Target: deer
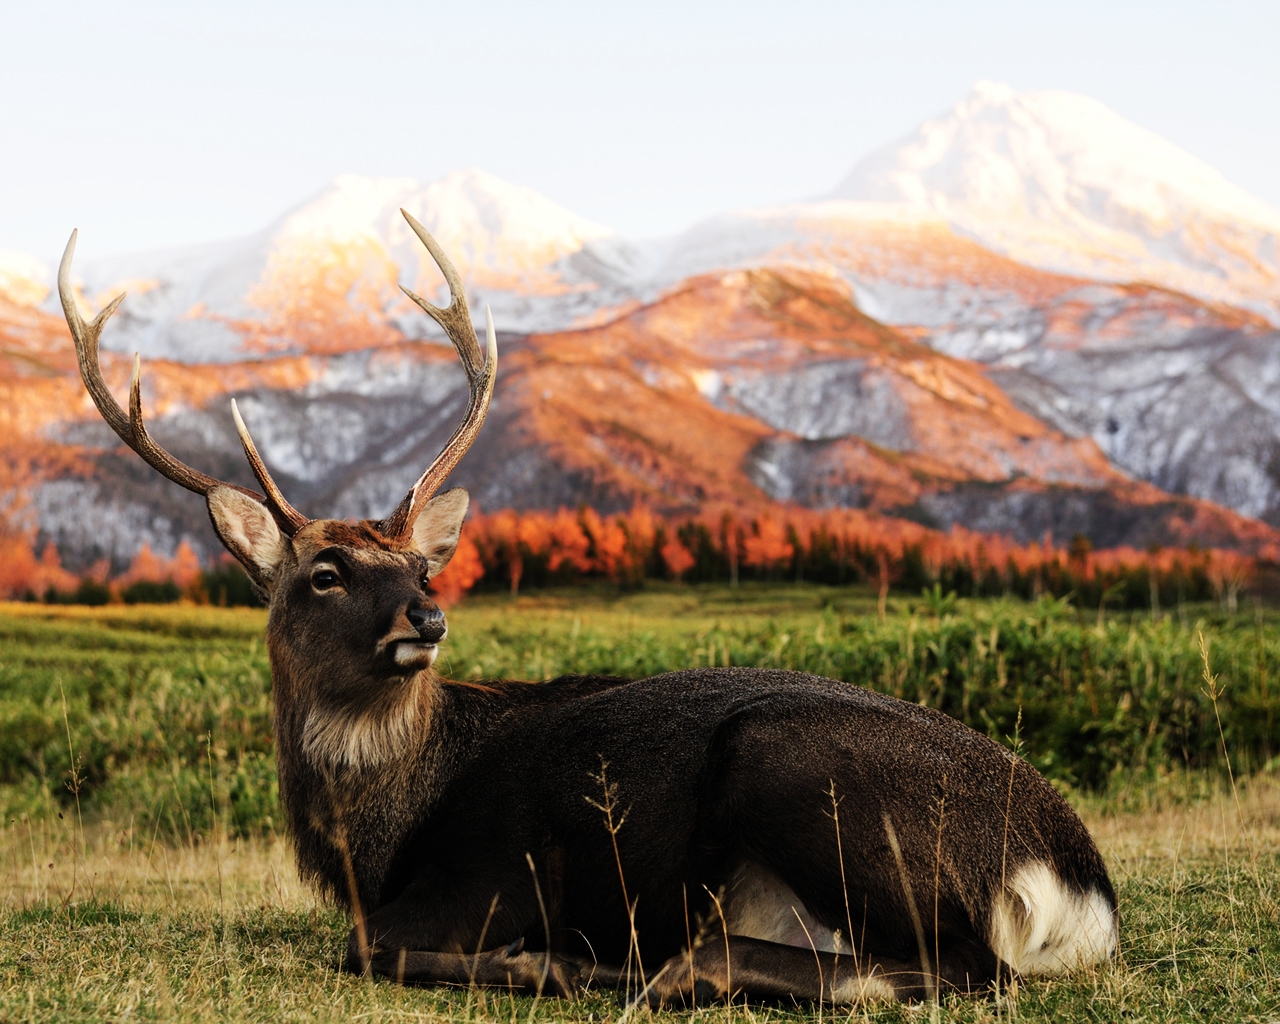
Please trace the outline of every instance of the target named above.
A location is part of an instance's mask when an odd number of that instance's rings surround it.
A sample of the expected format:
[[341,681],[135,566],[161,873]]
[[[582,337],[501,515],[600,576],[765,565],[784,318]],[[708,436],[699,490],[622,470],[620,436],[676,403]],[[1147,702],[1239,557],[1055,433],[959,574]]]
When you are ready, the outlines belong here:
[[301,877],[354,917],[341,968],[406,984],[503,986],[570,998],[587,985],[614,986],[656,1006],[743,998],[841,1004],[987,993],[1004,978],[1058,974],[1108,960],[1118,946],[1118,903],[1105,864],[1086,826],[1046,778],[1008,748],[940,712],[855,685],[800,672],[746,667],[694,668],[637,680],[574,674],[544,682],[449,679],[434,667],[448,624],[429,587],[457,549],[470,501],[465,490],[440,488],[479,434],[493,395],[498,354],[493,319],[486,307],[486,347],[482,351],[457,270],[425,227],[401,211],[445,277],[451,304],[441,309],[405,287],[405,294],[443,329],[462,363],[470,392],[465,416],[439,454],[385,520],[308,519],[290,504],[273,481],[233,400],[234,426],[261,493],[207,476],[177,460],[152,439],[142,417],[140,358],[135,354],[127,413],[110,394],[99,365],[99,336],[124,294],[85,322],[70,284],[75,232],[59,265],[58,288],[85,387],[103,418],[123,443],[169,480],[204,497],[213,529],[265,598],[280,798]]

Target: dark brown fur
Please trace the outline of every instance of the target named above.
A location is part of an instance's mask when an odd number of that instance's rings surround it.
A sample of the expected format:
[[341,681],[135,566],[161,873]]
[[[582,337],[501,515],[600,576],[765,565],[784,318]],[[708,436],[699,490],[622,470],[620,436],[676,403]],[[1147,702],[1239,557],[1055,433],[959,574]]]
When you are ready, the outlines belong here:
[[[1070,893],[1097,892],[1114,909],[1114,893],[1091,838],[1061,798],[1032,767],[943,714],[845,684],[797,673],[747,669],[691,670],[640,681],[571,676],[541,685],[495,680],[478,687],[451,683],[429,668],[404,675],[386,671],[371,653],[411,608],[433,606],[422,584],[423,557],[357,526],[315,522],[296,536],[273,590],[269,628],[281,792],[303,875],[362,918],[349,948],[351,966],[425,982],[457,978],[460,956],[492,949],[475,967],[481,981],[542,984],[570,990],[581,964],[598,959],[611,979],[628,959],[632,934],[613,845],[601,808],[608,787],[621,826],[615,837],[646,971],[663,973],[649,994],[662,999],[722,994],[762,972],[779,971],[774,983],[747,986],[758,995],[849,996],[831,978],[875,977],[870,994],[885,994],[884,976],[898,997],[922,994],[928,986],[900,871],[887,838],[886,814],[898,840],[939,983],[981,990],[999,967],[987,937],[1002,887],[1027,863],[1045,862]],[[679,961],[691,932],[715,930],[715,900],[744,860],[776,872],[819,924],[854,941],[859,962],[825,953],[831,968],[820,981],[813,952],[745,937],[707,940],[692,962]],[[412,705],[415,717],[402,740],[360,763],[321,757],[307,743],[307,724],[318,715],[384,717]],[[340,602],[311,588],[308,574],[315,559],[343,559],[351,579]],[[838,846],[831,792],[834,786],[840,824]],[[945,806],[938,862],[938,808]]]

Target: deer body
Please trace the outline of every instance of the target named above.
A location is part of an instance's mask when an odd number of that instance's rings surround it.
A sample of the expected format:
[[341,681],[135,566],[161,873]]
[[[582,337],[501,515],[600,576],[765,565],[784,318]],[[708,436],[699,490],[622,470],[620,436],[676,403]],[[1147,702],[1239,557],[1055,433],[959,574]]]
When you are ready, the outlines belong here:
[[354,912],[346,965],[410,982],[515,985],[570,994],[583,979],[632,984],[654,1001],[747,995],[839,1001],[927,996],[942,987],[980,992],[1004,971],[1055,973],[1110,956],[1117,939],[1116,900],[1104,865],[1085,827],[1049,783],[1024,761],[940,712],[804,673],[739,668],[687,670],[642,680],[571,676],[545,683],[450,681],[433,668],[447,625],[428,588],[456,549],[468,505],[465,491],[435,492],[479,431],[492,391],[497,352],[490,320],[487,354],[479,347],[456,273],[428,233],[405,214],[446,275],[454,301],[443,311],[409,293],[451,336],[472,384],[468,415],[443,452],[385,521],[354,523],[306,519],[279,494],[233,404],[239,435],[264,494],[218,482],[172,459],[145,432],[136,364],[128,414],[109,395],[98,366],[98,335],[119,298],[87,325],[79,316],[68,282],[74,235],[60,267],[59,288],[86,385],[104,417],[122,439],[163,474],[206,497],[216,532],[270,601],[268,632],[280,790],[303,876]]
[[[907,964],[920,958],[901,872],[890,848],[884,817],[894,826],[931,955],[938,950],[937,973],[958,987],[981,988],[998,968],[990,939],[1006,922],[999,896],[1002,871],[1010,883],[1045,864],[1088,925],[1084,934],[1056,935],[1048,950],[1007,943],[1002,952],[1015,967],[1037,960],[1066,967],[1110,949],[1114,897],[1103,866],[1079,820],[1043,778],[1002,748],[936,711],[800,672],[702,668],[638,681],[572,677],[538,685],[498,683],[489,691],[441,686],[438,725],[391,775],[426,781],[395,840],[380,829],[386,793],[353,770],[341,788],[359,795],[344,810],[350,835],[369,834],[397,851],[380,876],[359,879],[369,945],[390,964],[402,949],[466,953],[523,939],[527,948],[561,954],[616,965],[626,961],[632,934],[622,885],[635,905],[636,945],[651,974],[683,951],[695,919],[725,915],[731,934],[767,941],[807,932],[815,948]],[[326,887],[341,899],[347,882],[326,835],[314,831],[299,848],[305,865],[313,855]],[[741,889],[747,874],[772,880],[784,906]],[[421,766],[447,749],[448,774]],[[602,807],[607,802],[619,827],[611,837]],[[780,908],[783,918],[759,923]]]

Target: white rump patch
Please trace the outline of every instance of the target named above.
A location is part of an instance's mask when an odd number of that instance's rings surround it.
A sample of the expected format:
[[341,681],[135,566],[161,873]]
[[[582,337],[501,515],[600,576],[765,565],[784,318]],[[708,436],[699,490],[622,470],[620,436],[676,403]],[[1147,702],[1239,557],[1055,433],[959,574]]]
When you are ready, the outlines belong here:
[[1000,959],[1022,975],[1053,975],[1108,958],[1114,953],[1118,940],[1118,920],[1106,897],[1096,889],[1080,894],[1067,887],[1049,865],[1042,861],[1034,861],[1020,868],[1002,898],[993,906],[988,940],[991,948]]

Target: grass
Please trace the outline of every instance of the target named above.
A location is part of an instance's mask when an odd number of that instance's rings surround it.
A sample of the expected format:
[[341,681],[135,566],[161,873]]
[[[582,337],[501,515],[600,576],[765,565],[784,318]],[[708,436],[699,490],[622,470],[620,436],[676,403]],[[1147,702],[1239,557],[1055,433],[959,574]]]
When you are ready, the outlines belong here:
[[[1058,778],[1098,838],[1121,895],[1122,953],[1113,963],[1062,980],[1026,982],[997,1001],[947,1003],[939,1016],[956,1020],[1280,1020],[1280,944],[1276,884],[1280,876],[1280,784],[1267,769],[1271,678],[1279,654],[1270,615],[1226,617],[1206,608],[1186,608],[1163,619],[1081,616],[1063,605],[916,601],[877,619],[874,597],[845,588],[650,588],[637,594],[573,591],[518,599],[479,597],[452,611],[447,669],[457,676],[514,675],[542,679],[570,669],[636,675],[695,664],[780,664],[850,678],[942,706],[1003,739],[1020,704],[1027,749]],[[228,1019],[510,1021],[615,1021],[623,1008],[604,995],[573,1003],[455,990],[404,990],[335,973],[349,922],[301,889],[277,823],[269,729],[269,683],[262,611],[143,606],[88,609],[0,605],[0,880],[0,1020]],[[1227,748],[1256,769],[1239,781],[1238,803],[1225,776],[1214,711],[1199,674],[1196,631],[1204,632],[1224,695],[1219,700]],[[815,1008],[718,1008],[657,1016],[702,1021],[818,1020]],[[1082,769],[1055,737],[1073,728],[1095,728],[1084,754],[1102,767]],[[888,1021],[926,1019],[926,1007],[872,1007],[851,1016]],[[1191,770],[1174,742],[1201,744]]]

